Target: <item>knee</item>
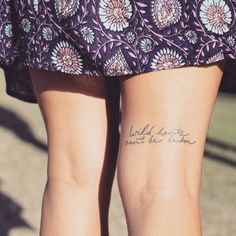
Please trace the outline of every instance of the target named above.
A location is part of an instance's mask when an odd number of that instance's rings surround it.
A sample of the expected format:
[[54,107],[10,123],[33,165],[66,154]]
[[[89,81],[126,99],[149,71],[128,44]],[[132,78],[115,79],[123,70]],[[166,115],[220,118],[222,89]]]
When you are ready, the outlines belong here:
[[70,138],[67,131],[64,136],[57,133],[54,133],[49,139],[48,166],[47,176],[48,182],[53,184],[59,183],[64,185],[77,187],[84,188],[98,187],[103,169],[104,165],[104,142],[100,142],[96,147],[92,148],[87,144],[85,139],[81,140],[76,137],[73,139]]
[[92,155],[78,155],[78,153],[74,154],[70,151],[55,155],[49,155],[47,178],[48,186],[65,186],[79,188],[98,188],[102,171],[102,165],[97,161],[99,157]]
[[61,174],[57,173],[49,173],[47,179],[47,185],[48,187],[55,186],[57,185],[70,187],[75,188],[81,188],[81,189],[85,188],[98,187],[98,183],[93,180],[92,182],[89,177],[85,176],[81,176],[81,178],[77,173],[77,176],[76,176],[71,172],[69,170],[65,170],[66,173]]
[[161,185],[163,186],[158,186],[150,188],[146,186],[142,187],[138,195],[138,197],[140,205],[148,206],[154,203],[159,203],[162,205],[168,204],[193,205],[199,204],[199,192],[196,187],[195,189],[185,186],[165,185]]
[[52,173],[48,174],[47,180],[46,184],[47,188],[52,189],[73,189],[84,190],[98,191],[99,183],[98,181],[92,180],[87,176],[79,176],[77,173],[77,176],[76,176],[68,170],[65,170],[66,173],[61,174],[57,173]]

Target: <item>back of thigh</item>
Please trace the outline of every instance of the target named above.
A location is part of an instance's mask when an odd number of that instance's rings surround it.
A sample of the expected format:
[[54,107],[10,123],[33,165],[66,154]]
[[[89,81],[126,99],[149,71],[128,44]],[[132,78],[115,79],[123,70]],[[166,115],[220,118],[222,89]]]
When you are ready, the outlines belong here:
[[222,75],[222,68],[217,63],[209,66],[196,67],[192,66],[167,70],[150,72],[137,75],[121,81],[122,107],[122,113],[120,146],[118,158],[118,181],[121,188],[121,194],[125,204],[135,205],[135,196],[144,189],[149,193],[161,190],[168,191],[177,191],[186,190],[192,195],[198,194],[201,174],[201,163],[209,124]]
[[[119,119],[119,88],[115,82],[105,82],[105,78],[85,76],[79,76],[41,70],[31,70],[31,77],[36,95],[46,126],[48,138],[48,151],[49,155],[48,166],[48,180],[55,180],[81,187],[93,187],[97,190],[99,186],[99,181],[111,183],[116,161],[116,150],[118,149],[119,133],[118,129]],[[110,178],[106,178],[107,174]]]

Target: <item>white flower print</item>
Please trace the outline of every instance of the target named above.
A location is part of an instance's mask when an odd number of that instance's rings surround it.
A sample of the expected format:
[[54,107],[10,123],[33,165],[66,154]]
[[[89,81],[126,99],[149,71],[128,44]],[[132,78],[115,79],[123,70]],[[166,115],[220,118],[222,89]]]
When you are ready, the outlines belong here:
[[66,41],[62,41],[58,43],[57,43],[52,52],[51,58],[53,63],[57,70],[67,73],[81,74],[82,72],[83,66],[83,62],[80,53],[71,45]]
[[190,43],[192,44],[196,44],[198,38],[196,32],[192,30],[188,30],[185,34],[185,35]]
[[131,5],[130,0],[100,0],[99,5],[99,16],[101,21],[106,29],[109,29],[113,31],[121,31],[129,25],[129,21],[132,15],[132,7]]
[[172,49],[168,48],[164,48],[162,49],[156,53],[153,59],[151,64],[151,68],[156,70],[156,69],[160,70],[165,69],[179,67],[185,65],[185,63],[181,55],[177,52]]
[[57,16],[59,20],[70,17],[71,16],[75,14],[79,8],[80,4],[80,0],[54,0],[56,12]]
[[24,31],[28,33],[29,32],[31,28],[31,24],[29,20],[25,18],[24,18],[21,23],[22,26]]
[[33,0],[33,6],[36,13],[38,13],[39,9],[39,0]]
[[202,22],[207,29],[208,30],[214,33],[221,35],[229,31],[229,25],[231,24],[232,20],[232,14],[229,7],[224,0],[204,0],[201,5],[200,7],[200,11],[199,15]]
[[156,24],[158,28],[162,29],[174,24],[178,22],[179,21],[182,14],[182,7],[180,2],[178,1],[180,0],[153,0],[150,5],[153,19]]
[[150,52],[151,51],[153,46],[153,42],[148,38],[145,38],[141,40],[140,43],[141,48],[143,52]]
[[224,59],[224,53],[223,55],[222,49],[220,52],[214,55],[207,60],[206,63],[207,64],[213,63]]
[[235,38],[233,36],[229,36],[227,39],[227,41],[229,45],[230,46],[234,46],[235,42]]
[[128,74],[132,73],[132,71],[125,58],[120,48],[119,48],[117,52],[117,53],[108,59],[104,64],[104,69],[103,67],[104,73],[105,75],[109,75],[116,76],[121,75]]
[[43,36],[43,38],[48,41],[49,41],[53,39],[53,32],[51,28],[47,26],[43,27],[43,32],[42,30]]
[[91,28],[87,27],[83,27],[81,30],[81,32],[85,41],[91,44],[93,43],[95,38],[94,33]]
[[5,35],[10,38],[11,37],[13,36],[12,28],[12,24],[6,24],[4,30]]
[[81,74],[118,77],[118,76],[139,74],[152,70],[170,69],[179,67],[204,65],[218,61],[225,58],[228,64],[225,68],[223,87],[231,89],[236,93],[236,81],[235,77],[236,67],[236,0],[0,0],[0,20],[1,24],[0,33],[1,48],[0,53],[0,61],[4,68],[7,68],[6,78],[9,93],[26,101],[37,102],[28,73],[25,66],[39,68],[54,71],[59,71],[71,74]]
[[128,31],[126,34],[126,38],[127,42],[132,43],[135,41],[136,36],[135,35],[132,31]]

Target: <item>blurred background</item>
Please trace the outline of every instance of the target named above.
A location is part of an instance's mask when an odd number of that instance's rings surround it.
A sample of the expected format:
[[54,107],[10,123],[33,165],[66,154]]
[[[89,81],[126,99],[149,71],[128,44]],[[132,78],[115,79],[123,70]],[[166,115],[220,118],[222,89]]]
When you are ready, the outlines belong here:
[[[40,223],[42,201],[44,188],[46,181],[47,156],[46,137],[46,132],[38,105],[24,102],[9,96],[5,91],[5,82],[2,71],[0,69],[0,236],[38,236]],[[203,164],[203,172],[201,194],[201,204],[204,236],[231,236],[236,235],[236,122],[236,95],[230,94],[224,94],[219,91],[208,133]],[[117,180],[115,175],[112,194],[109,217],[110,231],[110,236],[127,236],[126,224],[117,185]]]

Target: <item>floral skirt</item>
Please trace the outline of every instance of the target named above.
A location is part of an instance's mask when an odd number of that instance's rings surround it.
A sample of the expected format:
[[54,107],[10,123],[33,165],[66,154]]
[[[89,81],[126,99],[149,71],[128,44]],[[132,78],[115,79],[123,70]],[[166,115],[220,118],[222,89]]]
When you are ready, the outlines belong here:
[[29,74],[29,68],[36,68],[73,74],[78,74],[103,76],[108,79],[124,75],[129,75],[193,65],[195,66],[209,64],[225,59],[226,64],[219,91],[230,93],[236,93],[236,0],[100,0],[0,0],[0,65],[4,71],[6,82],[6,90],[9,95],[27,102],[37,103]]

